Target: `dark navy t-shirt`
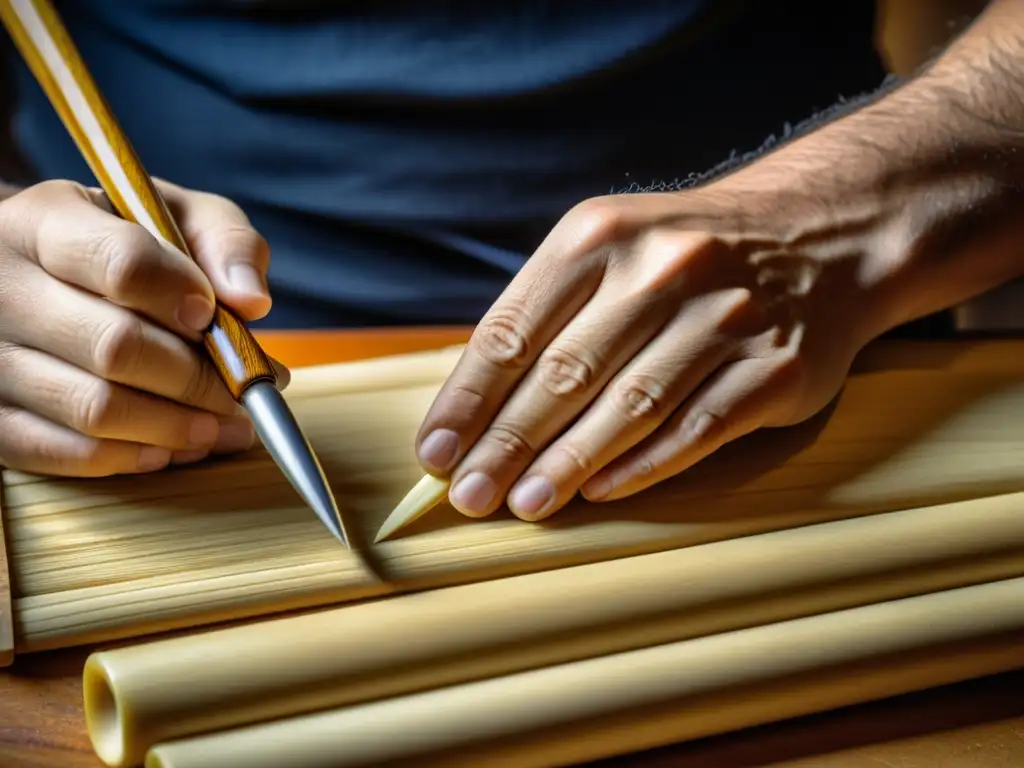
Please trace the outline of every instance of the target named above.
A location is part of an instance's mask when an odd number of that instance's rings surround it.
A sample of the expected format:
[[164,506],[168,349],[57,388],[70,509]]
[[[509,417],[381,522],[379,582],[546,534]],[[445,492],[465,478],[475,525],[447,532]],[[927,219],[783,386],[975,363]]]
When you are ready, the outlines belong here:
[[[842,97],[876,88],[884,76],[872,44],[872,1],[590,0],[67,0],[57,4],[90,67],[151,173],[187,186],[223,194],[237,201],[272,245],[273,325],[296,326],[476,322],[564,211],[587,197],[700,173],[735,152],[754,149],[769,135]],[[15,139],[38,176],[95,182],[34,81],[18,63],[20,74]]]

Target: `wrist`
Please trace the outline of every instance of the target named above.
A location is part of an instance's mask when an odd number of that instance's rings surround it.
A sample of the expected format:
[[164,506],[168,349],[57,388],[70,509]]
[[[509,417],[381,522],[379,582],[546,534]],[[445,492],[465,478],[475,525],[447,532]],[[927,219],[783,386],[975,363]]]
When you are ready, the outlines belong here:
[[854,259],[849,269],[863,314],[856,320],[866,341],[908,321],[948,308],[1024,274],[1020,243],[1024,235],[1019,213],[1024,201],[1024,134],[973,115],[956,102],[963,94],[943,81],[925,74],[884,99],[780,148],[757,162],[707,186],[704,193],[720,200],[730,199],[750,237],[773,237],[782,247],[819,260]]

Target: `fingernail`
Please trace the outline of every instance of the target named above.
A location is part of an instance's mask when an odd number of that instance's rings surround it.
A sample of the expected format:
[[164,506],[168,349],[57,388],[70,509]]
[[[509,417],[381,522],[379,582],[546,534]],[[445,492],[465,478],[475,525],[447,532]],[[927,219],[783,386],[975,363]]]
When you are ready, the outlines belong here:
[[450,501],[459,511],[468,514],[484,514],[495,497],[497,490],[495,483],[486,475],[480,472],[473,472],[458,482],[450,493]]
[[233,288],[240,292],[262,297],[267,295],[266,286],[259,272],[249,264],[243,263],[236,263],[229,266],[227,272],[228,279]]
[[177,319],[183,325],[198,332],[204,331],[212,321],[214,305],[205,297],[200,295],[191,295],[184,298],[178,310]]
[[459,448],[459,437],[454,431],[447,429],[436,429],[428,435],[420,447],[419,456],[420,461],[425,464],[434,471],[443,472],[448,470],[454,462],[457,456]]
[[248,450],[253,444],[255,440],[255,430],[249,418],[241,418],[224,418],[220,420],[220,426],[214,450],[220,452],[228,453]]
[[170,461],[171,453],[166,449],[155,446],[146,446],[141,449],[139,453],[137,467],[140,472],[152,472],[165,468]]
[[612,481],[606,477],[598,476],[587,481],[581,489],[581,493],[586,500],[595,502],[600,501],[609,495],[614,487]]
[[530,476],[515,486],[510,495],[510,506],[515,514],[520,518],[532,519],[541,515],[551,503],[555,496],[555,490],[553,485],[545,476]]
[[209,449],[217,440],[220,428],[217,418],[211,414],[202,414],[194,417],[189,432],[189,447],[196,449]]

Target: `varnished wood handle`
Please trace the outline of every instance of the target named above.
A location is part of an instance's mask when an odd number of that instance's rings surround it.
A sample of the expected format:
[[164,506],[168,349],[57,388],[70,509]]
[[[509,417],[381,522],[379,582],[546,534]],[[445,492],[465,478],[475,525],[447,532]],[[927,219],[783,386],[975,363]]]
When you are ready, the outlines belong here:
[[[192,259],[192,254],[173,217],[93,79],[57,12],[48,0],[0,0],[0,15],[14,42],[119,215],[142,226],[154,236]],[[226,308],[218,304],[211,325],[204,336],[204,345],[232,395],[238,399],[250,384],[258,380],[276,380],[275,369],[246,326]]]

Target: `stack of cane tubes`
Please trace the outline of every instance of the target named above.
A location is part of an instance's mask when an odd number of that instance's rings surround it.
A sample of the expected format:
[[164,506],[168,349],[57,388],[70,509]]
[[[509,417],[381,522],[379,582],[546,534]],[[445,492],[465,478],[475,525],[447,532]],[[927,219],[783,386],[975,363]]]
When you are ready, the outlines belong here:
[[[442,589],[96,653],[85,666],[85,699],[88,728],[97,752],[110,766],[138,765],[149,749],[148,765],[183,768],[278,765],[472,765],[491,764],[511,749],[517,766],[541,765],[641,748],[766,717],[815,709],[819,700],[841,703],[1024,664],[1024,644],[1014,648],[998,639],[991,653],[975,654],[997,634],[1024,640],[1024,493],[826,523],[631,558]],[[771,693],[772,706],[760,711],[736,697],[736,712],[686,713],[706,697],[735,696],[732,687],[771,685],[796,675],[809,679]],[[945,665],[899,670],[882,657],[948,646]],[[593,741],[593,718],[621,723],[622,734]],[[868,682],[849,680],[838,667],[863,662]],[[635,710],[658,707],[657,722],[673,722],[663,734]]]
[[[483,520],[465,519],[445,505],[374,549],[390,581],[381,586],[314,521],[263,451],[148,476],[82,481],[2,472],[3,521],[11,587],[9,612],[0,602],[0,629],[6,614],[18,653],[118,639],[233,620],[646,554],[882,512],[978,499],[1024,490],[1024,343],[883,344],[865,351],[833,408],[797,428],[763,431],[729,446],[686,473],[634,497],[605,505],[576,501],[544,525],[523,524],[505,511]],[[454,349],[296,371],[287,396],[325,465],[339,499],[369,539],[421,473],[411,447],[420,419],[460,352]]]
[[[254,766],[554,766],[607,756],[1024,666],[1024,492],[998,493],[1019,482],[1015,468],[1021,454],[1014,417],[1020,376],[1007,364],[1009,347],[989,348],[990,357],[967,344],[939,356],[878,353],[864,360],[845,393],[868,419],[857,428],[842,402],[806,453],[799,477],[824,476],[852,451],[870,453],[870,430],[899,430],[929,412],[928,425],[881,460],[844,473],[823,498],[847,500],[849,511],[868,500],[890,505],[890,512],[790,519],[659,551],[428,591],[95,653],[85,668],[86,719],[96,752],[108,765],[183,768]],[[768,508],[773,491],[792,489],[777,474],[769,484],[750,483],[748,504]],[[897,498],[908,493],[967,500],[899,508]],[[420,544],[425,555],[431,536],[415,531],[393,543]],[[857,395],[888,392],[873,413]],[[944,418],[935,419],[927,400],[945,402]],[[903,421],[886,416],[886,402],[896,402]],[[716,500],[700,494],[709,521]],[[537,542],[557,533],[541,529]]]
[[690,739],[992,673],[1021,664],[1024,617],[1020,597],[1024,578],[948,591],[655,646],[436,689],[158,743],[146,753],[146,768],[231,768],[393,766],[449,768],[561,766]]

